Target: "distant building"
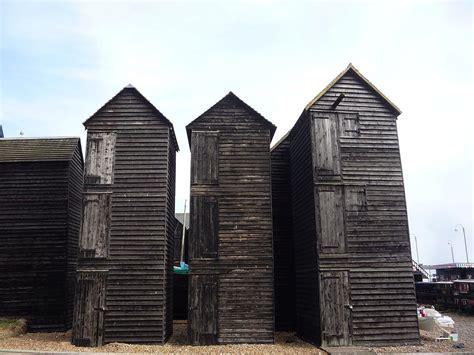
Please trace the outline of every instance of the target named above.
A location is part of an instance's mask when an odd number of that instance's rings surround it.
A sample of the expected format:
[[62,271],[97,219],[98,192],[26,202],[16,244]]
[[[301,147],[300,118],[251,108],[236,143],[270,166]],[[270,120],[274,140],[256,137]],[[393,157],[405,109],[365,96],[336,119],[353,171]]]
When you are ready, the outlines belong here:
[[2,125],[0,125],[0,138],[4,138],[3,129],[2,130]]
[[448,281],[462,279],[474,279],[474,263],[450,263],[446,264],[430,265],[425,266],[425,269],[432,270],[436,270],[436,275],[437,281]]

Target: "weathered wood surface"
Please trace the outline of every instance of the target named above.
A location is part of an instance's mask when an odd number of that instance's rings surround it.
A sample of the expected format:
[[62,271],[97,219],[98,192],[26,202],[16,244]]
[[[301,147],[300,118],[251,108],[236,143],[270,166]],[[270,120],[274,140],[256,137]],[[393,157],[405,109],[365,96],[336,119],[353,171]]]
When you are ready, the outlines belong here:
[[[396,124],[397,110],[358,76],[351,68],[303,114],[291,133],[292,145],[297,145],[297,135],[304,135],[306,130],[312,131],[312,148],[307,146],[298,154],[292,152],[292,187],[298,186],[300,176],[293,178],[294,165],[303,160],[309,149],[313,156],[312,177],[314,188],[312,195],[316,206],[314,222],[318,229],[315,235],[318,242],[318,268],[308,269],[309,265],[297,265],[296,272],[305,271],[309,279],[314,279],[318,269],[323,274],[327,272],[349,272],[349,299],[353,307],[350,324],[352,343],[360,345],[391,345],[419,342],[416,313],[416,305],[412,274],[406,206]],[[326,304],[341,291],[334,287],[334,293],[314,293],[314,297],[321,297],[321,306]],[[346,343],[345,336],[336,341],[314,326],[314,332],[322,333],[322,344]],[[293,204],[297,206],[307,201],[306,194],[295,192]],[[296,226],[294,230],[297,247],[304,242],[307,234],[300,234]],[[342,92],[345,96],[334,111],[330,109],[332,105]],[[310,340],[318,342],[316,337],[308,338],[310,326],[298,332]],[[300,222],[312,228],[313,216]],[[296,309],[298,318],[307,317],[303,308]]]
[[78,270],[78,274],[76,288],[76,304],[74,318],[75,320],[73,332],[72,343],[78,346],[102,346],[104,338],[104,323],[106,291],[107,275],[107,270],[96,270],[90,269],[88,270]]
[[[91,195],[94,200],[102,196],[104,206],[91,215],[92,224],[100,222],[102,227],[94,232],[83,227],[82,242],[94,246],[95,252],[80,258],[79,268],[84,271],[97,269],[108,270],[107,275],[103,337],[103,342],[164,343],[171,334],[173,304],[172,299],[173,277],[172,272],[175,225],[174,212],[175,188],[175,156],[178,148],[171,123],[133,87],[127,87],[121,91],[85,122],[88,133],[88,145],[86,171],[89,177],[84,195]],[[108,194],[111,200],[108,218],[106,210]],[[108,233],[105,224],[109,219],[111,224]],[[98,240],[103,236],[108,237],[108,242]]]
[[[274,338],[273,301],[273,266],[271,200],[270,143],[275,127],[231,93],[187,126],[192,155],[191,159],[193,176],[191,188],[190,251],[190,288],[189,333],[193,343],[272,343]],[[209,302],[193,298],[207,280],[217,280],[216,304],[199,305],[193,302]],[[196,156],[213,158],[217,152],[218,160],[215,164],[196,159]],[[210,309],[207,318],[197,317],[195,307],[199,309]],[[219,171],[216,178],[213,171]]]
[[288,136],[271,149],[272,199],[274,267],[274,284],[275,330],[280,331],[288,331],[295,330],[296,326],[294,258],[294,252],[292,228],[292,215],[291,200],[290,177],[290,143]]
[[65,331],[71,327],[74,296],[74,283],[77,258],[77,246],[80,224],[82,197],[83,158],[79,138],[44,138],[40,139],[0,139],[0,313],[0,317],[18,317],[27,318],[29,325],[29,331]]
[[318,274],[317,239],[315,216],[315,209],[311,131],[310,123],[304,113],[292,129],[290,135],[290,168],[292,199],[293,236],[294,240],[295,260],[296,322],[297,335],[306,340],[317,344],[321,344],[320,306],[319,308],[320,291]]

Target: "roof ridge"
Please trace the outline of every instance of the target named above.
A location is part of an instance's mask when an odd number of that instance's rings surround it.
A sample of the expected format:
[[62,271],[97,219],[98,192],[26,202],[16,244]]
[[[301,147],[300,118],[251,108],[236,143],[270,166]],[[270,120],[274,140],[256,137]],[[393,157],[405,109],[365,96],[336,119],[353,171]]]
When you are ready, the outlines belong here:
[[349,63],[346,68],[333,79],[329,84],[308,103],[305,107],[304,111],[309,110],[311,106],[312,106],[324,95],[348,72],[351,70],[363,81],[378,95],[399,115],[403,112],[390,100],[373,84],[364,76],[362,74],[352,63]]
[[178,143],[174,129],[173,123],[161,112],[136,88],[132,84],[128,84],[115,95],[105,103],[92,115],[85,121],[83,123],[87,130],[87,123],[103,110],[103,109],[125,91],[132,91],[134,92],[145,101],[145,104],[149,105],[152,110],[159,116],[166,121],[171,130],[172,136],[173,141],[176,147],[176,151],[179,151],[179,147]]

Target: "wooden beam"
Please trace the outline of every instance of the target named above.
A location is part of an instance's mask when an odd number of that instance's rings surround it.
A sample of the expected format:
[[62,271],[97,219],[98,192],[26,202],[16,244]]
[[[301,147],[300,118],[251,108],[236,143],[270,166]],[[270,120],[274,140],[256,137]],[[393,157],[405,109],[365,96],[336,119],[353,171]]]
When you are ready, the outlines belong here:
[[341,93],[336,100],[332,105],[331,108],[332,110],[336,109],[336,108],[344,98],[346,96],[342,93]]

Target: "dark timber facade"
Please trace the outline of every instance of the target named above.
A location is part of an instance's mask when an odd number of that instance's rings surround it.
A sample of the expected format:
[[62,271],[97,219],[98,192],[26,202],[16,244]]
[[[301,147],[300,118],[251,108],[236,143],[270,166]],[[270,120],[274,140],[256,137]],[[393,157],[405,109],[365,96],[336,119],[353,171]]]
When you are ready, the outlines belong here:
[[295,264],[297,331],[302,338],[325,346],[402,344],[419,342],[419,338],[404,187],[396,123],[400,111],[350,64],[325,90],[309,103],[290,133],[290,171],[293,217],[293,233],[295,244]]
[[194,345],[236,343],[270,343],[274,342],[273,276],[270,143],[276,127],[233,94],[229,94],[186,127],[191,148],[191,194],[189,256],[190,269],[188,330],[190,343]]
[[296,322],[295,307],[295,286],[294,263],[294,244],[292,230],[292,218],[291,199],[290,176],[290,143],[289,136],[285,135],[271,150],[272,197],[273,227],[274,269],[275,329],[278,331],[287,331],[294,330]]
[[27,138],[25,139],[0,139],[0,317],[20,317],[28,319],[28,331],[64,331],[71,328],[74,296],[74,283],[77,258],[77,247],[82,207],[83,159],[79,138]]
[[131,85],[121,91],[84,123],[87,130],[87,142],[82,230],[79,245],[79,260],[73,333],[73,344],[85,346],[95,346],[111,342],[144,343],[164,343],[172,333],[172,275],[175,222],[174,212],[175,190],[175,158],[178,147],[172,124],[147,100]]

